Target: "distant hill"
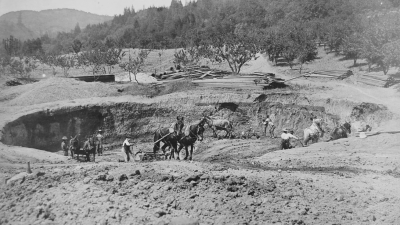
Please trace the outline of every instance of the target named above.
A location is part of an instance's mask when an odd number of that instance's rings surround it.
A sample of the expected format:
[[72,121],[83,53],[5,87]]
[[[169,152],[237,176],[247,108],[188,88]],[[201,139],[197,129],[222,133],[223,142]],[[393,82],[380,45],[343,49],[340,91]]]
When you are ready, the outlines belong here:
[[113,17],[109,16],[98,15],[77,10],[71,9],[50,9],[52,10],[34,11],[26,10],[22,11],[10,12],[0,16],[0,40],[8,37],[11,35],[19,39],[24,40],[31,38],[36,38],[47,33],[53,38],[58,32],[68,32],[72,30],[78,22],[81,29],[85,28],[89,24],[97,24],[112,20]]

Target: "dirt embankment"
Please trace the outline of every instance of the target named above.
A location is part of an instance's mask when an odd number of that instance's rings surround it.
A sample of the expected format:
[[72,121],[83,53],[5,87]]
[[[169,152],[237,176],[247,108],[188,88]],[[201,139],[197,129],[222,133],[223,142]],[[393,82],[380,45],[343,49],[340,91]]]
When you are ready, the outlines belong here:
[[372,223],[385,224],[395,224],[398,220],[398,196],[381,193],[380,183],[395,185],[399,182],[390,177],[382,177],[367,183],[363,183],[369,179],[368,175],[359,175],[349,172],[342,172],[341,176],[332,174],[261,171],[241,169],[237,170],[216,164],[163,162],[152,163],[116,165],[93,165],[53,167],[33,167],[34,175],[5,186],[1,186],[1,202],[0,207],[1,223],[58,224],[70,224],[79,221],[86,224],[180,224],[184,221],[203,224],[256,224],[256,222],[282,224],[368,224]]
[[[256,102],[231,102],[219,103],[213,100],[203,101],[190,98],[172,99],[166,102],[154,99],[153,103],[128,102],[120,103],[105,103],[98,105],[75,106],[41,110],[21,117],[4,125],[1,139],[4,144],[15,145],[52,151],[59,151],[60,139],[64,136],[70,137],[79,134],[82,141],[88,135],[94,134],[99,129],[103,129],[105,137],[105,142],[110,145],[119,145],[126,135],[132,136],[138,141],[151,143],[152,135],[157,128],[167,126],[175,120],[176,115],[184,115],[187,125],[201,117],[203,113],[211,113],[216,118],[224,118],[229,120],[233,123],[235,131],[239,132],[253,126],[261,134],[263,120],[267,114],[271,116],[279,133],[282,128],[293,128],[299,136],[303,129],[309,125],[311,116],[316,116],[324,120],[324,126],[329,130],[336,126],[339,121],[338,117],[325,112],[324,107],[306,105],[306,99],[300,97],[295,93],[273,93],[266,96],[262,101],[258,97]],[[177,108],[177,100],[181,105]],[[296,102],[305,104],[295,104]],[[206,135],[209,135],[209,130]]]

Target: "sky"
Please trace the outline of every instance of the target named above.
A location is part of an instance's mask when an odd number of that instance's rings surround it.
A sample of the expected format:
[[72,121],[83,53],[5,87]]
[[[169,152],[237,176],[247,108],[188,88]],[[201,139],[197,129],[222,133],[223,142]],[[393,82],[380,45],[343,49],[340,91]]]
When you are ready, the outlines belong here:
[[136,11],[145,8],[152,6],[169,6],[172,0],[0,0],[0,16],[8,12],[14,11],[25,10],[31,10],[38,11],[48,9],[66,8],[75,9],[96,14],[113,16],[117,14],[122,14],[125,7],[129,7],[133,6]]

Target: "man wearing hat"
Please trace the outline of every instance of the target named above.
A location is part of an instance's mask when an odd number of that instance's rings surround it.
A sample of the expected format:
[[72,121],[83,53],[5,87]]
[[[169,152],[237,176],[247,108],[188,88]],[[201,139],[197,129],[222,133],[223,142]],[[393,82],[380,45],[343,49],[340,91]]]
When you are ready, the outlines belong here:
[[98,156],[103,155],[103,151],[102,138],[103,140],[102,130],[100,129],[99,128],[98,133],[96,136],[96,144],[95,142],[96,147],[96,151],[98,155]]
[[290,141],[291,138],[298,140],[298,138],[292,134],[287,131],[289,130],[285,128],[284,130],[283,128],[283,132],[281,136],[281,150],[286,149],[287,149],[291,148]]
[[68,146],[66,142],[67,142],[67,138],[68,137],[64,136],[62,138],[61,148],[64,152],[64,156],[68,156]]
[[129,162],[132,155],[132,153],[130,149],[130,148],[132,144],[130,141],[131,141],[131,138],[127,136],[124,142],[123,141],[122,149],[122,153],[124,157],[125,162]]

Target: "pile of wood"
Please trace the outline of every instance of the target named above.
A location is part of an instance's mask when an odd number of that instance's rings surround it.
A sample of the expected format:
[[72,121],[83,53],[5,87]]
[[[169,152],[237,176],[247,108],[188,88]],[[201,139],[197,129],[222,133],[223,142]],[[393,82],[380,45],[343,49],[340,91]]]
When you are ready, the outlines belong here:
[[160,81],[164,81],[181,79],[185,78],[198,79],[200,79],[221,78],[226,75],[230,74],[229,72],[220,70],[210,69],[209,67],[203,66],[202,67],[198,66],[194,66],[192,67],[188,67],[183,70],[175,71],[167,71],[162,74],[154,76]]
[[382,87],[387,87],[388,79],[389,78],[387,75],[369,74],[365,74],[358,77],[357,82],[360,83],[369,85],[373,86]]
[[311,77],[324,78],[343,79],[350,77],[354,73],[350,70],[328,70],[324,71],[317,71],[309,72],[303,77]]
[[260,87],[264,89],[269,88],[277,88],[285,86],[285,80],[280,78],[276,78],[275,75],[276,74],[256,72],[248,75],[233,75],[225,76],[220,79],[211,79],[195,80],[192,82],[199,84],[200,86],[215,87],[220,87],[241,88],[249,88]]
[[400,76],[396,75],[390,75],[392,76],[380,74],[364,74],[358,78],[357,82],[373,86],[381,87],[385,87],[386,88],[400,83]]

